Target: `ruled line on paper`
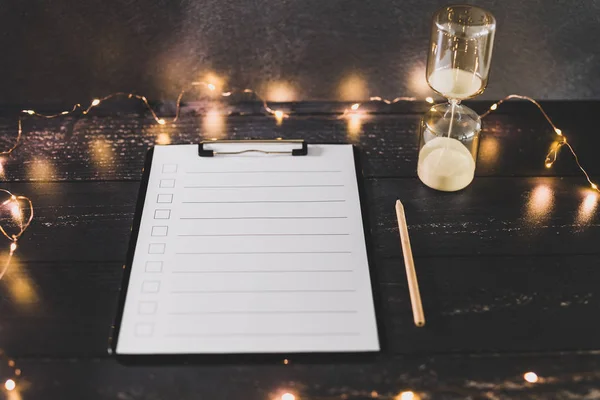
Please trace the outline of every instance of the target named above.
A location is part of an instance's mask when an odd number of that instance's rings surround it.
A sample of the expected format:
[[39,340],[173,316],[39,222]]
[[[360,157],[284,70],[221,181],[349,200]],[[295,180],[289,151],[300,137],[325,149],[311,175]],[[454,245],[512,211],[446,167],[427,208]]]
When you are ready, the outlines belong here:
[[242,270],[238,271],[234,270],[211,270],[207,271],[195,270],[188,271],[182,270],[175,270],[171,273],[181,274],[186,273],[215,274],[223,273],[227,274],[240,273],[242,274],[247,273],[349,273],[354,271],[346,269],[347,270]]
[[288,216],[278,217],[272,216],[260,217],[256,217],[250,216],[252,217],[180,217],[179,220],[274,220],[283,219],[281,220],[290,219],[290,220],[297,219],[347,219],[347,216],[326,216],[322,217],[314,216],[298,216]]
[[240,189],[265,188],[318,188],[339,187],[343,187],[346,185],[338,184],[333,185],[262,185],[252,186],[248,185],[242,186],[185,186],[183,187],[187,189],[193,188],[191,189],[227,189],[231,188]]
[[341,173],[341,170],[310,170],[288,171],[266,170],[267,171],[261,170],[263,171],[186,171],[187,174],[239,174],[262,173]]
[[267,311],[255,311],[249,310],[247,311],[173,311],[168,313],[168,315],[182,315],[180,316],[189,315],[216,315],[220,314],[229,315],[243,315],[248,314],[257,315],[288,314],[355,314],[359,312],[355,310],[293,310],[285,311],[287,310]]
[[292,236],[349,236],[349,233],[287,233],[259,234],[250,233],[246,234],[182,234],[176,235],[182,237],[267,237]]
[[359,336],[360,332],[336,332],[292,333],[273,333],[269,332],[261,333],[254,333],[241,332],[237,333],[213,333],[209,334],[197,333],[177,333],[165,334],[166,337],[210,337],[219,338],[242,337],[317,337],[321,336],[325,337],[336,336]]
[[355,289],[283,289],[281,290],[275,289],[271,290],[215,290],[211,291],[201,290],[173,290],[169,293],[178,294],[245,294],[268,293],[352,293],[356,291]]
[[182,203],[187,204],[249,204],[254,203],[258,204],[275,203],[342,203],[347,200],[339,200],[280,200],[274,201],[264,200],[258,201],[182,201]]
[[[166,193],[174,195],[172,204],[152,204],[143,211],[119,338],[118,354],[213,354],[290,352],[369,351],[378,349],[369,274],[366,256],[352,146],[315,146],[309,157],[217,157],[211,160],[199,159],[196,146],[163,146],[156,149],[147,188],[147,199]],[[147,254],[148,245],[158,240],[151,234],[165,225],[169,231],[159,240],[167,246],[164,254]],[[159,293],[141,293],[140,284],[151,279],[162,282]],[[152,323],[155,328],[151,336],[139,341],[136,329],[140,323]],[[178,170],[169,175],[161,169],[164,164],[179,164]],[[174,188],[161,188],[161,180],[178,179]],[[147,307],[148,302],[156,302],[156,309]]]
[[174,254],[191,255],[205,254],[208,255],[226,255],[230,254],[235,255],[269,254],[351,254],[351,251],[306,251],[302,252],[177,252]]

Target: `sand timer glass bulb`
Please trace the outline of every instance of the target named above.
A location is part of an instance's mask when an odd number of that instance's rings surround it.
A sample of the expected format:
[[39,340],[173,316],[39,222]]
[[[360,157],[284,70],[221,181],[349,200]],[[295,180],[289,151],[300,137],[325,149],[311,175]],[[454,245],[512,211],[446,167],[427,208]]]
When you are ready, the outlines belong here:
[[471,98],[482,93],[487,84],[490,66],[495,28],[495,19],[489,12],[477,7],[466,5],[444,7],[434,15],[432,33],[426,73],[428,82],[432,89],[448,99],[447,103],[435,105],[423,116],[420,127],[421,140],[417,173],[422,182],[435,189],[445,191],[456,191],[465,187],[473,180],[481,127],[480,117],[472,110],[461,104],[461,100]]

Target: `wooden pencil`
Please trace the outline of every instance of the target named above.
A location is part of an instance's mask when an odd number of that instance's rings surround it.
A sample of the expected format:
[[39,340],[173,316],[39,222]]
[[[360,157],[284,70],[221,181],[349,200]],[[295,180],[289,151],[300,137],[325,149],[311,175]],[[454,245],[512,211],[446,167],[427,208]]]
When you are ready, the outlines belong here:
[[409,291],[412,307],[414,322],[417,327],[421,327],[425,325],[425,318],[421,299],[417,277],[414,264],[405,214],[403,204],[398,199],[395,206],[397,218],[403,255],[404,259]]

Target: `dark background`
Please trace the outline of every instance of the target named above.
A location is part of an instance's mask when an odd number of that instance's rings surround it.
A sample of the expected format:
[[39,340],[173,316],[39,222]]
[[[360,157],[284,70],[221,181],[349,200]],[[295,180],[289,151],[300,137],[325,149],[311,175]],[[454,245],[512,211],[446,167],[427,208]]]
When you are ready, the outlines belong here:
[[[73,0],[5,0],[0,7],[0,77],[0,104],[39,104],[83,102],[118,90],[135,91],[156,100],[173,98],[184,83],[212,71],[227,79],[229,86],[257,88],[275,100],[329,99],[356,100],[372,95],[391,97],[404,95],[424,97],[431,94],[425,83],[424,72],[431,17],[434,10],[452,1],[392,0]],[[600,1],[485,0],[468,2],[485,7],[495,14],[499,23],[489,88],[481,98],[499,98],[514,92],[542,99],[599,99],[600,93]],[[269,83],[285,81],[293,90],[282,97],[271,94]],[[354,83],[341,90],[350,77],[354,77]]]

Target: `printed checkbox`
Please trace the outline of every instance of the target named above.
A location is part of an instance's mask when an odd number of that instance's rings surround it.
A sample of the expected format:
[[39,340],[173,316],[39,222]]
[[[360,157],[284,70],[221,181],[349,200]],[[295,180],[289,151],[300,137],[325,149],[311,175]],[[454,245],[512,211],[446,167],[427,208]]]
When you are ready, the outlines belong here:
[[154,226],[152,227],[151,236],[167,236],[168,231],[168,227],[166,226]]
[[176,164],[163,164],[162,172],[165,173],[176,173],[178,169],[178,165]]
[[142,284],[142,293],[158,293],[160,288],[160,281],[144,281]]
[[154,219],[170,219],[170,216],[171,210],[167,209],[156,209],[154,215]]
[[151,273],[158,273],[162,272],[163,266],[163,262],[161,261],[147,261],[145,267],[145,271]]
[[171,194],[158,194],[157,199],[157,203],[172,203],[173,199],[173,195]]
[[137,323],[135,327],[135,335],[138,337],[149,337],[153,335],[154,329],[154,324],[152,323]]
[[148,250],[148,254],[163,254],[165,253],[166,245],[167,244],[161,243],[151,243],[149,246]]
[[160,182],[159,187],[162,188],[174,188],[175,186],[175,179],[161,179]]
[[156,302],[140,302],[138,308],[138,313],[142,315],[151,315],[156,313],[157,311],[157,307],[158,307]]

